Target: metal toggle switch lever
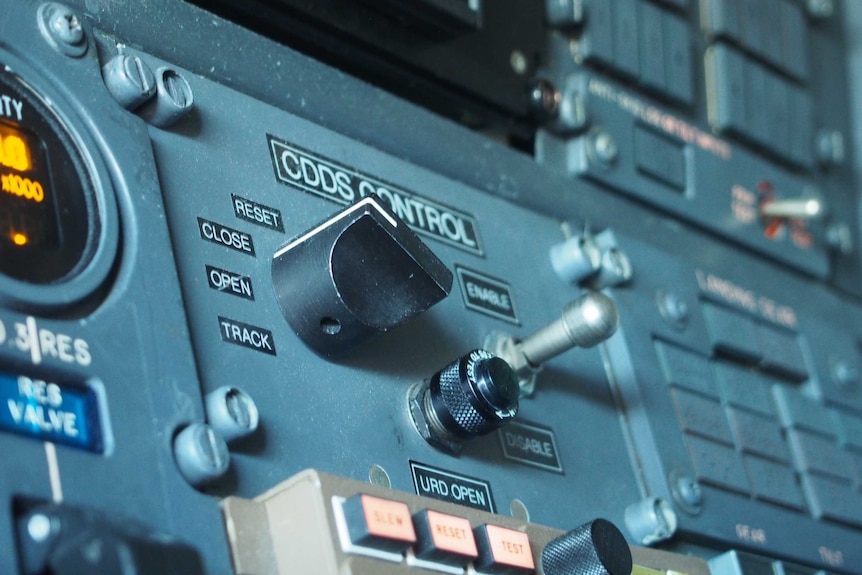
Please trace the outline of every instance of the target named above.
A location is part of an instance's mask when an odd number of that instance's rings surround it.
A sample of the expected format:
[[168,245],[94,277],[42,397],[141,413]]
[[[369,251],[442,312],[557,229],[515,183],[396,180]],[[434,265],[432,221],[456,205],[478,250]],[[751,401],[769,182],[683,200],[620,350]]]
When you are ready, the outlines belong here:
[[785,199],[772,200],[765,202],[760,206],[760,212],[763,217],[770,217],[803,220],[812,220],[821,218],[825,213],[825,207],[822,200],[812,197],[807,198]]
[[496,332],[489,335],[485,342],[485,348],[508,362],[518,378],[522,396],[531,395],[534,391],[536,376],[546,361],[574,347],[590,348],[613,336],[618,326],[619,318],[616,306],[610,298],[600,292],[589,292],[564,306],[561,317],[523,339],[518,339],[506,334]]

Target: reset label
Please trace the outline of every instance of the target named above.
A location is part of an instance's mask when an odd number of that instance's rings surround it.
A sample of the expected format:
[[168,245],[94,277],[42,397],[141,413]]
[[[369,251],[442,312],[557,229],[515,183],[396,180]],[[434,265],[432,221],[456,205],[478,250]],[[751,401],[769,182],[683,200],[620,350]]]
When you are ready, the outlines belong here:
[[498,430],[502,446],[504,456],[508,459],[532,466],[556,472],[563,473],[563,469],[561,463],[554,434],[551,429],[528,424],[521,422],[512,422]]
[[266,329],[219,316],[218,318],[220,326],[222,340],[226,342],[272,355],[276,355],[276,351],[271,331]]
[[268,135],[271,157],[278,182],[343,205],[349,205],[361,198],[375,195],[386,201],[394,212],[415,232],[435,239],[477,255],[484,255],[476,220],[472,215],[434,201],[293,145]]
[[43,440],[71,446],[99,453],[103,450],[97,399],[95,393],[87,387],[60,384],[23,375],[0,372],[0,429]]
[[411,461],[410,465],[416,492],[419,496],[424,496],[494,513],[495,509],[490,486],[488,482],[454,473]]
[[232,203],[236,217],[275,231],[284,232],[281,211],[277,209],[231,194]]
[[509,285],[502,281],[463,267],[456,265],[456,271],[464,303],[467,308],[489,316],[516,324],[520,324]]

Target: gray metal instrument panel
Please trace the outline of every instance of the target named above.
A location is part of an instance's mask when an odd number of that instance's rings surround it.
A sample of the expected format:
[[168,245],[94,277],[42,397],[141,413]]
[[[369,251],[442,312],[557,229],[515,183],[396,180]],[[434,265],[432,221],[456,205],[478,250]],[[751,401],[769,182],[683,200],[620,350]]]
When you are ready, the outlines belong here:
[[[253,498],[308,467],[565,530],[598,516],[612,520],[636,544],[644,501],[666,505],[677,532],[657,545],[710,559],[734,548],[785,561],[787,570],[858,573],[862,558],[862,311],[857,300],[826,287],[830,258],[819,228],[812,248],[801,237],[764,238],[758,218],[743,222],[735,199],[756,210],[759,200],[734,189],[736,175],[755,184],[765,178],[797,198],[808,179],[741,146],[723,158],[723,140],[703,132],[692,148],[666,132],[679,111],[650,99],[632,100],[596,71],[590,89],[595,117],[618,138],[620,158],[612,170],[588,163],[591,132],[569,139],[542,133],[538,162],[200,10],[168,0],[139,11],[108,1],[82,5],[84,50],[72,55],[40,22],[51,19],[33,3],[5,5],[0,61],[23,79],[56,115],[95,183],[87,204],[93,227],[79,276],[35,287],[0,274],[0,425],[0,550],[0,573],[26,573],[22,536],[38,541],[38,508],[51,502],[92,511],[100,518],[127,518],[156,533],[130,539],[167,545],[183,560],[186,546],[199,552],[206,573],[229,573],[232,565],[218,503],[223,497]],[[426,272],[434,255],[453,275],[450,294],[427,311],[338,355],[314,351],[285,317],[285,307],[311,305],[317,294],[283,294],[273,267],[276,259],[370,197],[380,197],[398,218],[386,232],[406,224],[432,254],[409,255]],[[572,349],[546,362],[513,421],[451,453],[423,439],[411,414],[412,393],[446,365],[504,334],[520,340],[558,319],[565,306],[591,290],[562,281],[552,265],[551,249],[588,230],[603,250],[627,255],[633,276],[615,286],[598,285],[618,307],[621,327],[609,340],[589,349]],[[230,442],[229,455],[212,436],[203,435],[203,456],[192,460],[178,447],[191,430],[216,418],[205,402],[226,387],[240,388],[255,404],[256,431]],[[155,71],[161,92],[149,104],[120,106],[108,65],[119,57]],[[347,261],[370,300],[386,301],[392,272],[369,251],[367,260]],[[643,101],[671,119],[653,125],[629,112]],[[337,335],[344,322],[314,317],[323,334]],[[309,283],[338,275],[332,268],[309,269]],[[647,157],[669,147],[675,156],[662,165]],[[723,191],[715,195],[692,193],[718,180]],[[30,137],[10,130],[0,117],[0,137]],[[683,219],[678,220],[632,200],[633,196]],[[228,466],[226,473],[210,473],[199,465]]]

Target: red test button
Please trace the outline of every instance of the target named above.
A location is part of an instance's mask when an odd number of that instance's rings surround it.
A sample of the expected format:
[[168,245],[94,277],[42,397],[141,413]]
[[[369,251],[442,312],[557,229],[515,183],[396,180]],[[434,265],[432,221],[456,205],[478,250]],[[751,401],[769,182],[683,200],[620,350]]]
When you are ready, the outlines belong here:
[[417,540],[409,510],[405,503],[362,494],[358,494],[342,502],[342,508],[350,540],[354,545],[395,552],[403,552]]
[[471,560],[478,557],[478,551],[470,523],[467,519],[430,510],[422,510],[413,517],[418,539],[415,549],[416,557],[423,560],[432,561],[455,566],[464,566]]
[[535,565],[528,535],[522,532],[493,525],[488,524],[477,527],[474,531],[479,551],[479,558],[475,563],[476,571],[493,575],[528,575],[534,572]]

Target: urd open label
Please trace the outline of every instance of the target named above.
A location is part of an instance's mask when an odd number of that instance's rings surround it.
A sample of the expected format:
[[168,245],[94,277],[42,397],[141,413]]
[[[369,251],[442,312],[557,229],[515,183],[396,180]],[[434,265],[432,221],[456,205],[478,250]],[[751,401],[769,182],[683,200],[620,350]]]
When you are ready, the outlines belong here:
[[456,264],[456,271],[464,303],[467,308],[489,316],[520,325],[510,286],[501,280],[494,278]]
[[415,488],[418,495],[445,501],[494,513],[495,507],[489,482],[465,476],[441,469],[411,461],[410,465]]

